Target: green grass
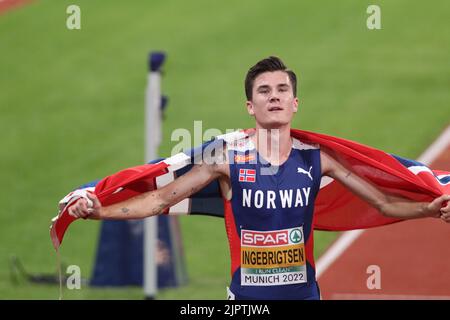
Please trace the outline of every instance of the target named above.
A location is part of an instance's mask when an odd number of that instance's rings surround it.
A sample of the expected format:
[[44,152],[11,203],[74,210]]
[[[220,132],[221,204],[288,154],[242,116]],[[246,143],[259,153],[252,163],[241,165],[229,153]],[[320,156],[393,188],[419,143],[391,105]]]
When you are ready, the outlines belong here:
[[[261,1],[257,0],[203,1],[75,1],[81,8],[82,30],[70,31],[65,28],[66,7],[74,1],[35,1],[22,8],[0,15],[0,146],[0,200],[3,208],[0,217],[0,299],[57,299],[58,287],[11,283],[8,264],[11,255],[18,255],[30,272],[43,273],[54,272],[57,263],[48,235],[49,219],[56,214],[56,202],[74,187],[88,181],[143,162],[143,105],[146,80],[146,57],[149,50],[162,49],[169,53],[162,90],[171,98],[164,125],[165,142],[160,149],[160,155],[168,155],[176,143],[170,141],[171,132],[177,128],[193,129],[193,120],[203,120],[203,128],[244,128],[254,125],[244,108],[243,79],[248,68],[259,59],[271,54],[279,55],[299,76],[300,111],[294,122],[295,127],[341,136],[411,158],[416,158],[450,121],[450,102],[450,40],[450,4],[444,0],[426,4],[422,1],[377,1],[382,11],[382,30],[369,31],[366,27],[368,1]],[[158,297],[164,299],[223,299],[229,278],[229,254],[222,220],[205,217],[182,217],[181,222],[190,284],[179,289],[162,291]],[[81,266],[83,277],[90,277],[98,236],[99,222],[76,222],[68,233],[62,248],[62,261]],[[140,288],[102,290],[84,289],[63,292],[66,299],[126,299],[143,297]],[[336,234],[319,232],[316,237],[316,258],[325,249]]]

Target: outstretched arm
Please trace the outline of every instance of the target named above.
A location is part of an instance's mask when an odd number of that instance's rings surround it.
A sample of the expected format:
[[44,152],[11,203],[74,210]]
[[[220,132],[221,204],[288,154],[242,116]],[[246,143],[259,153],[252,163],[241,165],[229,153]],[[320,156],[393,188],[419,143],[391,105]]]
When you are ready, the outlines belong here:
[[325,151],[321,149],[321,154],[322,174],[337,180],[355,194],[380,211],[384,216],[405,219],[410,219],[428,217],[433,217],[440,218],[446,222],[450,222],[450,195],[444,195],[437,198],[430,202],[416,202],[406,199],[387,195],[379,190],[369,182],[360,177],[352,172],[337,161]]
[[68,209],[69,214],[77,218],[104,219],[113,219],[117,220],[128,219],[138,219],[160,214],[166,209],[195,193],[215,179],[219,177],[221,173],[218,169],[218,165],[214,164],[199,164],[193,166],[190,171],[163,187],[159,189],[147,192],[119,203],[103,207],[97,197],[92,193],[87,193],[93,204],[89,209],[85,199],[80,199],[77,203]]

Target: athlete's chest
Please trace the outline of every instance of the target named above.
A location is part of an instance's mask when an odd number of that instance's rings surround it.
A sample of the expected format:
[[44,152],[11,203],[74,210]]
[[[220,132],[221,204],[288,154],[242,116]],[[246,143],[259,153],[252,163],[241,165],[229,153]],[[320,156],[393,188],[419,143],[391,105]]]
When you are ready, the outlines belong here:
[[240,193],[239,199],[243,208],[269,209],[282,209],[303,207],[310,205],[314,183],[314,164],[303,160],[295,150],[281,166],[275,166],[259,161],[255,163],[236,164],[234,170],[231,171],[231,175],[233,190]]

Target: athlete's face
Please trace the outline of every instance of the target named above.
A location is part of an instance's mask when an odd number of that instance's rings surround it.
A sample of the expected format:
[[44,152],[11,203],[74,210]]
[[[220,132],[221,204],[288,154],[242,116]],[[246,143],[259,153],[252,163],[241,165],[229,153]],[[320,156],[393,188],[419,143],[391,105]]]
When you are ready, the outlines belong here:
[[293,90],[288,74],[282,71],[275,71],[273,72],[266,72],[258,75],[254,81],[252,92],[252,100],[246,102],[247,109],[250,115],[254,116],[256,121],[261,127],[269,129],[277,128],[290,123],[298,108],[298,98],[294,97]]

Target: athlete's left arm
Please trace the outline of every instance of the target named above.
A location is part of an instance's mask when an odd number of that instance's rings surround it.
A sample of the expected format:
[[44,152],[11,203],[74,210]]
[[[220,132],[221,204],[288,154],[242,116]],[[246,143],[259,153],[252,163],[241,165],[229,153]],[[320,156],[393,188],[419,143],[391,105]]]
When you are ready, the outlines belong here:
[[345,167],[321,148],[320,154],[321,160],[322,174],[337,180],[355,194],[380,211],[384,216],[405,219],[410,219],[428,217],[433,217],[440,218],[445,221],[450,223],[450,195],[443,195],[435,199],[431,202],[416,202],[402,198],[388,195],[382,192],[373,185]]

